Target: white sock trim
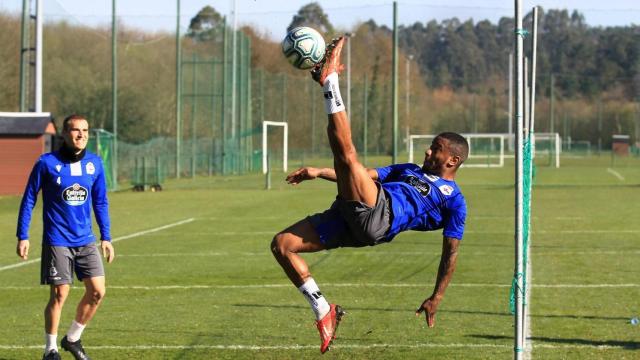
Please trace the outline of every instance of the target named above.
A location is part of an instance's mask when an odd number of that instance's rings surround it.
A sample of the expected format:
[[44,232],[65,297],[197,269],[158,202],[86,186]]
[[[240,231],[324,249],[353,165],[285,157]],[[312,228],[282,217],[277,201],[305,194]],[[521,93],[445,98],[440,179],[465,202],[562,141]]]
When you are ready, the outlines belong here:
[[86,325],[81,324],[73,320],[69,329],[66,335],[69,342],[75,342],[79,340]]
[[316,321],[322,319],[330,310],[330,306],[325,297],[323,296],[313,278],[309,278],[303,285],[298,288],[299,290],[308,301],[316,317]]
[[58,351],[57,342],[57,334],[51,334],[45,333],[45,346],[44,353],[47,354],[51,351],[53,350]]
[[345,111],[345,106],[340,94],[338,74],[334,72],[327,76],[324,83],[323,88],[323,93],[325,101],[325,109],[327,114],[333,114],[338,112]]

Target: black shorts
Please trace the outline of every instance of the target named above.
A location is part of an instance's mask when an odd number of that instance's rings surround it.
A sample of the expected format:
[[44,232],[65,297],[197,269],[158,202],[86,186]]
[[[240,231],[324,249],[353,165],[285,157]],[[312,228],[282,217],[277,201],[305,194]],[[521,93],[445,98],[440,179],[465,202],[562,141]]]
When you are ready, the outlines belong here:
[[319,236],[322,243],[329,249],[340,247],[356,247],[371,246],[390,241],[386,236],[391,224],[390,205],[387,195],[380,184],[376,182],[378,189],[378,194],[375,206],[371,207],[359,201],[348,201],[337,197],[331,207],[327,210],[307,217]]
[[42,245],[41,274],[41,285],[50,285],[73,284],[73,272],[81,282],[85,278],[104,276],[104,269],[101,257],[95,243],[91,243],[84,246],[76,247]]

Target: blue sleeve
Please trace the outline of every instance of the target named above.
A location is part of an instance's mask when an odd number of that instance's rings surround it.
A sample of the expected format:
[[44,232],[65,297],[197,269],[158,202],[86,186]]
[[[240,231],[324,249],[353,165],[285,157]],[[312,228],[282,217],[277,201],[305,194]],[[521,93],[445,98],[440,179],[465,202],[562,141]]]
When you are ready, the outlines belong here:
[[33,209],[37,201],[38,192],[40,191],[42,182],[42,173],[45,169],[44,160],[39,159],[34,166],[28,180],[22,199],[19,211],[16,236],[17,236],[18,240],[25,240],[29,239],[29,228]]
[[408,164],[393,164],[389,166],[376,168],[377,174],[378,172],[378,180],[380,183],[384,183],[389,177],[390,175],[404,167],[404,166]]
[[453,206],[448,212],[443,231],[443,236],[460,240],[462,240],[464,232],[466,217],[466,204],[464,200],[461,195],[458,195],[457,200]]
[[97,177],[92,187],[92,204],[94,212],[99,228],[101,236],[101,240],[111,240],[110,227],[110,221],[108,209],[107,188],[102,162],[100,160],[99,167],[96,172]]

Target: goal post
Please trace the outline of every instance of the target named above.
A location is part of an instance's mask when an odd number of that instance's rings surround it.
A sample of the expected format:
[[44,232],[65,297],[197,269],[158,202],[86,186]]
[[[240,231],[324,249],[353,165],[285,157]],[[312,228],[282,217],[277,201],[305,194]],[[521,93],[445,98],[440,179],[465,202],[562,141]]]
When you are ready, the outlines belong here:
[[268,139],[267,135],[269,126],[280,127],[284,127],[283,142],[283,171],[286,172],[288,167],[287,163],[288,159],[288,123],[284,122],[263,121],[262,126],[262,170],[265,175],[268,171]]
[[[508,138],[508,134],[480,133],[470,133],[466,134],[460,134],[467,139],[469,146],[469,153],[468,160],[462,165],[466,167],[481,167],[485,168],[504,167],[505,151],[505,139]],[[409,135],[409,162],[414,164],[415,160],[414,148],[416,143],[429,143],[438,135],[428,134],[426,135]]]
[[556,169],[560,167],[560,156],[562,152],[562,141],[559,133],[532,133],[531,136],[533,140],[532,145],[532,159],[539,158],[543,155],[548,155],[549,161],[549,165],[553,165]]

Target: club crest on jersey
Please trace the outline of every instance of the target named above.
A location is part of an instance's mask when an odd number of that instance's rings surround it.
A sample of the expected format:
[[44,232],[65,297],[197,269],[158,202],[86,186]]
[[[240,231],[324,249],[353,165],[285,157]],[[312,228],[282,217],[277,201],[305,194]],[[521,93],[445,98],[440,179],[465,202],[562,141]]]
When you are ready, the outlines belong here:
[[90,175],[93,175],[95,172],[95,167],[93,163],[92,162],[88,162],[85,167],[86,169],[86,173]]
[[442,194],[447,195],[447,196],[452,194],[454,190],[451,186],[447,185],[441,185],[439,188]]
[[63,190],[62,195],[62,199],[68,204],[72,206],[78,206],[83,204],[86,202],[88,195],[88,190],[77,183],[74,183],[73,185]]
[[428,183],[415,176],[410,175],[403,179],[403,181],[416,189],[422,196],[426,196],[430,194],[431,187]]
[[55,167],[58,173],[59,172],[61,171],[62,165],[59,164],[55,166]]

